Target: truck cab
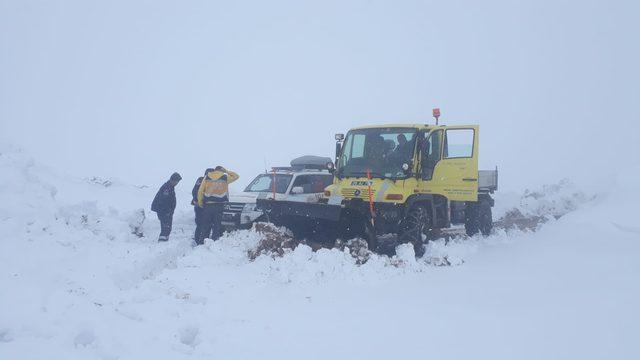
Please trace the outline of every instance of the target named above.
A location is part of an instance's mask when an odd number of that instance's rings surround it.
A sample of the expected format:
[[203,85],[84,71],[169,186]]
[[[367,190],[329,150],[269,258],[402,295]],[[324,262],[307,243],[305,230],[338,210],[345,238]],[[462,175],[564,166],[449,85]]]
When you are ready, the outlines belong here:
[[318,202],[326,187],[332,184],[333,176],[326,167],[327,162],[332,162],[328,157],[306,156],[291,160],[291,166],[285,167],[273,167],[272,171],[257,175],[241,193],[230,195],[230,202],[225,205],[222,224],[227,230],[250,228],[254,222],[263,220],[263,212],[255,208],[258,199],[274,199],[280,201],[302,202],[309,203]]
[[[491,222],[486,216],[494,202],[489,195],[497,189],[497,170],[478,171],[479,125],[445,126],[441,125],[412,124],[408,125],[378,125],[351,129],[337,147],[335,182],[325,190],[326,203],[358,208],[369,217],[374,217],[378,233],[390,232],[403,234],[407,225],[407,216],[417,215],[429,230],[447,228],[454,224],[465,224],[468,234],[472,235],[480,231],[486,234],[490,232]],[[480,225],[477,220],[468,218],[479,204],[483,207],[482,214],[485,218]]]

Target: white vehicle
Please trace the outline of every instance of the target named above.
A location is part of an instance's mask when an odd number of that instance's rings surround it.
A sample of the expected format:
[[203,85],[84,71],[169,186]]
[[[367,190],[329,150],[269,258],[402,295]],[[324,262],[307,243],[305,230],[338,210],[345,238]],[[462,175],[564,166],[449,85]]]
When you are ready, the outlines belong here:
[[274,199],[279,200],[301,202],[316,202],[323,194],[325,188],[333,183],[333,176],[327,169],[327,163],[331,163],[331,159],[327,157],[309,156],[305,156],[291,160],[291,167],[276,167],[270,172],[258,175],[245,189],[242,193],[230,195],[230,202],[225,205],[222,224],[226,229],[249,228],[254,222],[264,220],[262,211],[256,209],[256,202],[258,198],[265,199]]

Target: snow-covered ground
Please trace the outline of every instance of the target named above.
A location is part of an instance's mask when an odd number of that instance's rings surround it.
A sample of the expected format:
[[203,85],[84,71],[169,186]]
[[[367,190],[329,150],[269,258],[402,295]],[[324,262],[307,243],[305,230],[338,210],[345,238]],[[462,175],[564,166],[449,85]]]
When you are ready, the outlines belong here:
[[424,257],[416,260],[411,246],[399,246],[397,257],[373,256],[362,266],[346,251],[324,249],[316,252],[303,245],[281,257],[262,256],[250,262],[246,251],[256,247],[262,235],[255,231],[241,231],[226,235],[220,241],[193,249],[190,238],[193,231],[192,212],[184,198],[176,215],[171,241],[157,244],[158,222],[147,209],[156,189],[97,179],[73,179],[37,163],[16,148],[0,146],[0,359],[257,359],[344,359],[422,358],[449,359],[640,359],[640,229],[636,209],[640,201],[640,169],[632,168],[618,175],[616,184],[598,193],[584,193],[566,181],[523,194],[497,194],[496,218],[517,207],[522,214],[548,217],[536,231],[496,230],[494,236],[431,242]]

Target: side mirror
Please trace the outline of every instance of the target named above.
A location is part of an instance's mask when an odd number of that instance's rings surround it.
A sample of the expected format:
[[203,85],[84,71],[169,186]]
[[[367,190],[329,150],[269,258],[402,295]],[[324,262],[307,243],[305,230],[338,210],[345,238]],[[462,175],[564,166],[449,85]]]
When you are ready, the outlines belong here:
[[304,192],[304,191],[303,187],[299,186],[295,186],[297,187],[293,187],[291,191],[292,194],[303,194]]
[[411,173],[411,164],[409,163],[403,163],[402,168],[403,172],[408,175],[409,174]]
[[333,174],[335,170],[335,167],[333,162],[328,162],[326,165],[326,167],[331,174]]

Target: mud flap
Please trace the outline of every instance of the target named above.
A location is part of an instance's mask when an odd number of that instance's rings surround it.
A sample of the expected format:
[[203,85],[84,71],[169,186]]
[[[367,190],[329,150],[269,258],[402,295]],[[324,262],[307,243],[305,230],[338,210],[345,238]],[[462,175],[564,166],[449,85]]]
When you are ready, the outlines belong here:
[[376,230],[373,222],[372,222],[370,216],[365,222],[365,230],[366,238],[369,250],[375,252],[377,251],[378,245],[378,239]]

